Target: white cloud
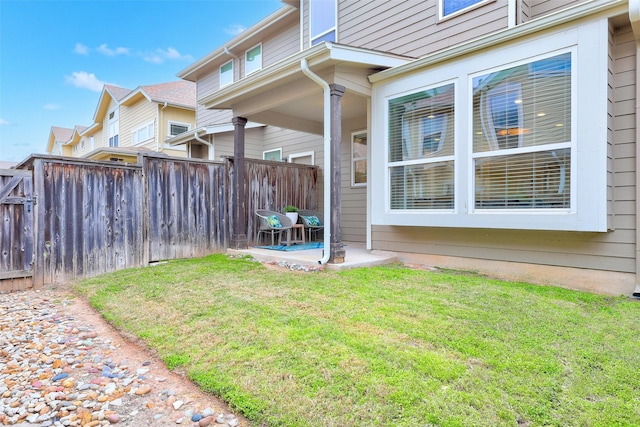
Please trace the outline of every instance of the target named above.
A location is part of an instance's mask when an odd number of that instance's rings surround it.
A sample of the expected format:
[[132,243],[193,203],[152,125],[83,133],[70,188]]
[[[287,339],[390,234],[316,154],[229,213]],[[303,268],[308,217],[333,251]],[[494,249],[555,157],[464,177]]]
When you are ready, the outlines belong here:
[[8,121],[4,119],[0,118],[0,125],[9,125],[12,124]]
[[58,104],[50,103],[46,103],[48,104],[43,105],[43,109],[53,111],[62,109],[62,106]]
[[127,55],[130,53],[129,49],[124,47],[118,47],[114,49],[109,48],[107,44],[101,44],[96,50],[106,56]]
[[183,55],[176,49],[172,47],[167,48],[169,49],[156,49],[155,51],[142,55],[145,61],[160,64],[167,60],[182,60],[189,61],[193,60],[192,56],[187,54]]
[[104,86],[105,82],[100,80],[92,73],[88,73],[84,71],[77,72],[73,72],[71,76],[65,76],[67,83],[79,88],[88,89],[96,92],[100,92]]
[[224,31],[226,33],[234,36],[239,34],[246,30],[246,27],[242,25],[238,24],[231,24],[225,28]]
[[235,36],[241,33],[246,30],[246,27],[242,25],[238,24],[229,24],[224,30],[225,33]]
[[89,48],[85,45],[81,43],[76,43],[74,50],[75,53],[81,55],[88,55],[89,51]]

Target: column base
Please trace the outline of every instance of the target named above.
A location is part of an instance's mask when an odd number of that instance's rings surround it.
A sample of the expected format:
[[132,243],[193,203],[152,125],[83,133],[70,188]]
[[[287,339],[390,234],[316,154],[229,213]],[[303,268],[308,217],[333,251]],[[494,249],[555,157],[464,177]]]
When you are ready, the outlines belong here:
[[248,249],[248,242],[246,234],[240,234],[238,235],[232,235],[230,245],[231,249],[241,250],[244,249]]

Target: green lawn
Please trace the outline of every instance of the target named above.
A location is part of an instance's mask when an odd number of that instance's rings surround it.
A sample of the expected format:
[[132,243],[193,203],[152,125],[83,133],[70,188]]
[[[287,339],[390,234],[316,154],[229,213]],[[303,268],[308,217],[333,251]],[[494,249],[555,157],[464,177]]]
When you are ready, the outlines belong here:
[[398,265],[337,272],[300,273],[276,271],[254,261],[217,255],[199,259],[175,261],[153,267],[123,271],[80,282],[76,287],[113,324],[144,339],[170,367],[183,369],[202,389],[220,396],[258,424],[277,426],[587,426],[640,425],[640,302],[622,297],[613,298],[557,288],[494,280],[469,274],[412,270]]

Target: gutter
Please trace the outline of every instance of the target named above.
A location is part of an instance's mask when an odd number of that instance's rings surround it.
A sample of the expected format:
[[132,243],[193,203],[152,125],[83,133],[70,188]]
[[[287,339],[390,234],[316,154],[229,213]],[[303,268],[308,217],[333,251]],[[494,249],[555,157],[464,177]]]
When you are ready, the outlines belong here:
[[302,58],[300,64],[301,71],[308,77],[322,87],[324,99],[323,105],[324,119],[324,128],[323,132],[324,146],[324,218],[325,222],[324,227],[324,249],[323,258],[317,263],[322,264],[327,263],[330,257],[331,219],[331,199],[330,195],[331,189],[331,144],[330,121],[331,117],[330,104],[330,89],[329,84],[316,74],[312,72],[309,68],[306,58]]
[[[639,196],[640,192],[640,148],[639,144],[640,138],[640,85],[636,83],[635,94],[635,167],[636,175],[635,184],[636,188],[635,201],[635,253],[636,287],[632,297],[640,298],[640,200]],[[636,43],[636,81],[639,74],[640,66],[640,0],[629,0],[629,17]]]

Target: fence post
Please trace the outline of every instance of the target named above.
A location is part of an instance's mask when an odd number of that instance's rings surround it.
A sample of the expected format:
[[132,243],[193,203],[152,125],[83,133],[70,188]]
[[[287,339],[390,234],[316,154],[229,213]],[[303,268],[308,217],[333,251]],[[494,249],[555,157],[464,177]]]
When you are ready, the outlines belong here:
[[236,249],[246,249],[248,245],[246,231],[246,219],[245,180],[244,160],[245,152],[245,126],[248,119],[241,117],[233,117],[232,122],[234,126],[234,167],[233,184],[235,197],[232,202],[234,219],[231,241],[231,248]]

